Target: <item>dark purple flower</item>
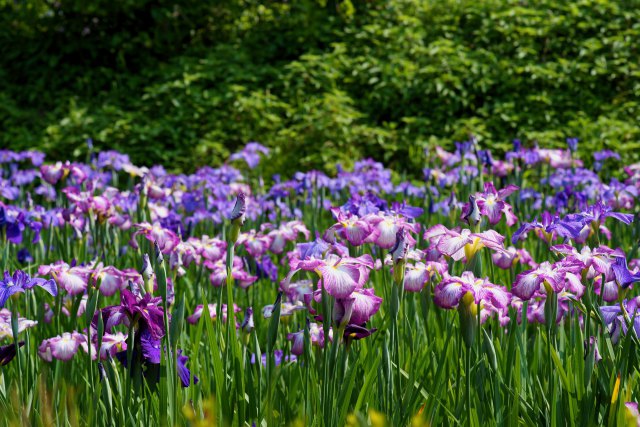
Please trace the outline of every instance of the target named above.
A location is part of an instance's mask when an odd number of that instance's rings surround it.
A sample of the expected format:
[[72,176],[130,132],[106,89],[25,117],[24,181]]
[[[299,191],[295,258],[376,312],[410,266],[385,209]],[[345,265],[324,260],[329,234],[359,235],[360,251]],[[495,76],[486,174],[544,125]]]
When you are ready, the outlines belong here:
[[493,165],[493,159],[490,151],[488,150],[479,150],[477,154],[478,158],[482,164],[487,166],[490,167]]
[[[17,353],[16,344],[12,343],[4,346],[0,346],[0,366],[4,366],[8,364],[15,357]],[[24,341],[20,341],[18,344],[18,348],[24,346]]]
[[44,289],[53,296],[56,296],[58,291],[54,280],[47,280],[40,278],[31,278],[31,276],[21,270],[16,270],[12,277],[7,270],[4,273],[4,280],[0,280],[0,308],[4,306],[9,297],[15,293],[24,292],[31,289],[36,286],[42,287]]
[[519,152],[522,148],[522,142],[518,139],[514,139],[513,142],[513,151],[515,152]]
[[557,235],[566,238],[578,238],[582,229],[587,222],[584,216],[576,214],[567,216],[563,220],[558,216],[553,217],[548,212],[544,212],[542,216],[542,222],[538,222],[537,219],[532,222],[522,224],[518,230],[512,235],[512,243],[515,245],[518,240],[525,238],[527,233],[531,231],[537,231],[546,233],[551,241]]
[[[159,305],[161,301],[160,297],[153,298],[149,293],[145,294],[142,298],[137,298],[130,290],[124,289],[121,292],[121,304],[117,306],[110,306],[102,309],[102,314],[104,321],[106,331],[110,333],[113,327],[117,325],[124,324],[130,327],[138,326],[140,330],[147,330],[154,339],[160,339],[165,333],[163,312]],[[91,324],[97,329],[98,313],[96,313]]]
[[346,326],[344,331],[344,335],[345,341],[349,342],[353,340],[359,340],[368,337],[378,330],[375,328],[370,329],[365,327],[352,324]]
[[187,387],[191,384],[196,384],[199,382],[199,378],[194,375],[192,377],[190,370],[186,367],[186,363],[188,360],[187,356],[182,355],[182,350],[178,349],[177,352],[177,368],[180,379],[183,387]]
[[23,233],[26,227],[28,227],[33,231],[34,235],[31,243],[37,243],[40,239],[40,232],[42,228],[42,223],[38,221],[34,221],[27,218],[24,212],[15,210],[11,212],[7,211],[4,207],[0,206],[0,231],[3,227],[5,230],[6,239],[15,244],[21,244],[23,239]]
[[17,258],[19,263],[24,264],[32,263],[34,260],[33,256],[32,256],[27,248],[22,248],[18,251],[17,255]]
[[627,225],[633,222],[634,216],[633,214],[626,214],[618,212],[614,212],[610,206],[606,205],[601,201],[599,201],[594,204],[588,207],[586,211],[582,213],[587,222],[594,221],[600,223],[604,219],[610,217],[615,219]]

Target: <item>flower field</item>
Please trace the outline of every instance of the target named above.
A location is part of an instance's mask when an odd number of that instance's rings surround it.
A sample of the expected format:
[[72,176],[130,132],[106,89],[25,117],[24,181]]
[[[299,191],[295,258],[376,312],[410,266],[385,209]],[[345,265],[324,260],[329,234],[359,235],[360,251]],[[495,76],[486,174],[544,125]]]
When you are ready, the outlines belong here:
[[528,148],[516,140],[504,157],[481,149],[473,138],[449,152],[437,147],[424,153],[424,176],[414,180],[369,159],[329,177],[320,171],[298,171],[287,177],[260,175],[271,151],[251,142],[222,165],[201,168],[191,175],[168,173],[161,164],[150,168],[133,165],[127,156],[114,151],[91,152],[85,162],[49,162],[41,152],[0,151],[0,425],[156,425],[285,426],[570,425],[638,425],[640,308],[640,227],[636,218],[640,181],[640,164],[627,164],[615,152],[604,150],[580,159],[576,139],[567,139],[567,149]]

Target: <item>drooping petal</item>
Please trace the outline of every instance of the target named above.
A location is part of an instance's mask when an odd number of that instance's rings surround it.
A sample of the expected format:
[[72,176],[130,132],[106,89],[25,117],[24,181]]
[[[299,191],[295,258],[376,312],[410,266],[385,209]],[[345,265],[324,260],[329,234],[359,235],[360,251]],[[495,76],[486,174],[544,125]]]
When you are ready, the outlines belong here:
[[379,309],[383,299],[375,295],[373,288],[368,288],[366,289],[357,290],[350,295],[353,300],[353,308],[350,321],[349,323],[354,324],[361,325],[369,321],[369,320]]
[[360,272],[358,268],[354,266],[344,265],[337,264],[339,265],[326,265],[318,267],[323,279],[325,288],[328,293],[336,298],[344,298],[350,295],[358,286],[358,282],[360,278]]
[[537,270],[530,270],[519,274],[516,279],[514,286],[511,291],[516,296],[523,300],[529,300],[533,295],[536,290],[539,289],[540,285],[545,278],[541,277]]
[[463,284],[457,281],[449,281],[447,282],[443,282],[436,286],[434,293],[434,301],[439,307],[450,309],[458,305],[463,293]]

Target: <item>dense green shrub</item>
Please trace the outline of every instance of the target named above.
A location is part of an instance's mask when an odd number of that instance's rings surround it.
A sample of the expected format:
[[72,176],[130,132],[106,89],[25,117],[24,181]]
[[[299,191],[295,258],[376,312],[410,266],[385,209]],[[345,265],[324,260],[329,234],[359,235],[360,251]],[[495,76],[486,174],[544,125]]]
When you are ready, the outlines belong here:
[[364,155],[416,172],[421,168],[419,153],[430,144],[449,145],[474,133],[484,145],[504,150],[515,137],[549,146],[563,146],[565,137],[578,136],[584,151],[610,147],[638,158],[640,143],[640,70],[639,66],[640,10],[636,1],[581,0],[570,2],[546,0],[435,1],[397,0],[359,2],[310,0],[260,2],[256,0],[177,2],[162,0],[24,2],[0,1],[0,144],[14,148],[40,147],[54,157],[84,156],[84,139],[91,137],[99,148],[111,147],[129,152],[137,163],[162,162],[188,171],[197,165],[218,162],[243,144],[254,139],[273,148],[277,154],[268,171],[286,173],[294,168],[330,168],[337,163],[347,164]]

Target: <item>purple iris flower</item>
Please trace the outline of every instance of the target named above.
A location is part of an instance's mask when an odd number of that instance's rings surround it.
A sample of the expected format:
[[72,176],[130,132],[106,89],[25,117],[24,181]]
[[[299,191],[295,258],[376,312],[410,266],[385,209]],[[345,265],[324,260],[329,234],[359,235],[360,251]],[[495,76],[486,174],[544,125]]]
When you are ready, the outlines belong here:
[[593,156],[595,161],[597,162],[601,162],[605,160],[610,158],[614,158],[618,160],[622,159],[621,158],[619,154],[611,150],[606,149],[594,153]]
[[552,217],[548,212],[544,212],[542,216],[542,222],[538,222],[536,218],[533,222],[523,223],[517,231],[512,235],[512,244],[516,244],[517,241],[523,239],[526,234],[531,231],[539,230],[549,234],[554,233],[565,238],[577,238],[580,234],[580,232],[587,222],[583,216],[578,214],[561,219],[559,216]]
[[0,197],[4,198],[8,200],[14,200],[18,198],[20,194],[19,188],[10,185],[9,181],[4,179],[0,178]]
[[633,214],[626,214],[618,212],[614,212],[610,206],[606,205],[601,201],[597,201],[594,205],[589,206],[584,214],[585,217],[593,221],[600,222],[604,219],[610,217],[616,219],[621,222],[627,225],[633,222],[634,216]]
[[515,152],[519,152],[522,148],[522,142],[518,139],[514,139],[513,142],[513,151]]
[[401,203],[394,202],[392,206],[392,210],[402,215],[407,218],[411,219],[415,219],[422,215],[424,212],[423,208],[411,206],[406,204],[406,202]]
[[54,280],[47,280],[40,278],[33,278],[27,273],[21,270],[16,270],[12,277],[7,270],[4,273],[4,280],[0,280],[0,308],[4,306],[9,297],[17,293],[22,293],[37,286],[41,287],[53,296],[57,296],[58,290]]
[[630,300],[624,300],[621,305],[625,308],[626,314],[624,314],[620,305],[605,306],[601,306],[600,310],[604,323],[608,327],[612,342],[617,343],[622,336],[627,334],[629,327],[628,321],[632,320],[632,329],[635,333],[636,337],[640,337],[640,316],[638,312],[640,303],[637,297]]
[[368,337],[378,330],[375,328],[371,328],[371,329],[353,324],[350,324],[345,327],[344,334],[345,341],[349,342],[353,340],[359,340]]
[[4,207],[0,206],[0,230],[4,228],[5,230],[6,239],[15,244],[22,244],[23,234],[26,227],[28,227],[33,231],[34,235],[31,243],[37,243],[40,239],[40,232],[42,228],[42,223],[38,221],[33,221],[26,218],[24,212],[10,214]]
[[[148,293],[141,298],[137,298],[131,291],[124,289],[121,292],[121,304],[116,306],[110,306],[102,309],[102,314],[104,321],[106,331],[110,333],[113,327],[117,325],[124,324],[130,327],[137,325],[142,330],[146,330],[154,339],[158,340],[163,337],[165,333],[163,312],[159,305],[161,301],[160,297],[153,297]],[[93,318],[92,325],[97,328],[98,311]]]
[[7,240],[11,241],[13,243],[18,244],[22,242],[22,233],[25,227],[24,224],[15,217],[8,215],[4,207],[0,206],[0,229],[4,228],[5,230]]
[[[293,362],[297,360],[297,357],[294,355],[285,355],[283,351],[277,348],[274,352],[274,356],[275,366],[279,366],[283,362]],[[263,353],[261,356],[261,364],[266,367],[267,361],[267,355]],[[256,355],[252,354],[250,360],[251,364],[256,364]]]
[[370,192],[363,196],[355,193],[345,204],[340,207],[340,210],[345,213],[349,213],[353,215],[357,215],[361,217],[371,214],[375,214],[381,211],[386,211],[388,208],[387,202],[381,199]]
[[[4,366],[8,364],[15,357],[17,353],[16,344],[12,343],[4,346],[0,346],[0,366]],[[22,347],[24,345],[25,341],[21,341],[18,343],[18,347]]]
[[625,257],[616,257],[614,262],[611,267],[615,276],[615,280],[618,285],[624,289],[628,288],[632,284],[640,281],[640,273],[633,273],[629,270],[627,265],[627,261]]
[[27,248],[22,248],[18,251],[17,256],[17,258],[19,263],[24,264],[32,263],[34,260],[33,256],[31,254]]
[[458,141],[455,142],[456,152],[457,152],[463,155],[471,151],[473,147],[473,145],[472,141],[456,142]]
[[577,150],[579,139],[577,138],[567,138],[566,141],[568,147],[571,152],[576,152]]
[[318,258],[322,258],[324,253],[329,250],[330,244],[324,240],[319,237],[314,241],[306,243],[300,243],[296,245],[297,249],[299,253],[300,259]]
[[488,150],[479,150],[477,154],[479,159],[482,164],[487,166],[490,167],[494,164],[493,159],[490,151]]
[[270,151],[268,148],[256,142],[250,142],[239,152],[235,153],[231,155],[230,160],[245,160],[249,167],[253,169],[259,165],[261,159],[260,154],[267,156],[269,155]]
[[109,151],[103,151],[98,154],[97,165],[100,169],[109,168],[118,171],[123,169],[123,167],[131,165],[130,159],[128,155],[119,153],[119,152],[113,150]]
[[276,282],[278,277],[278,271],[276,266],[268,255],[264,255],[261,261],[256,261],[257,273],[258,277],[265,277],[270,279],[271,281]]

